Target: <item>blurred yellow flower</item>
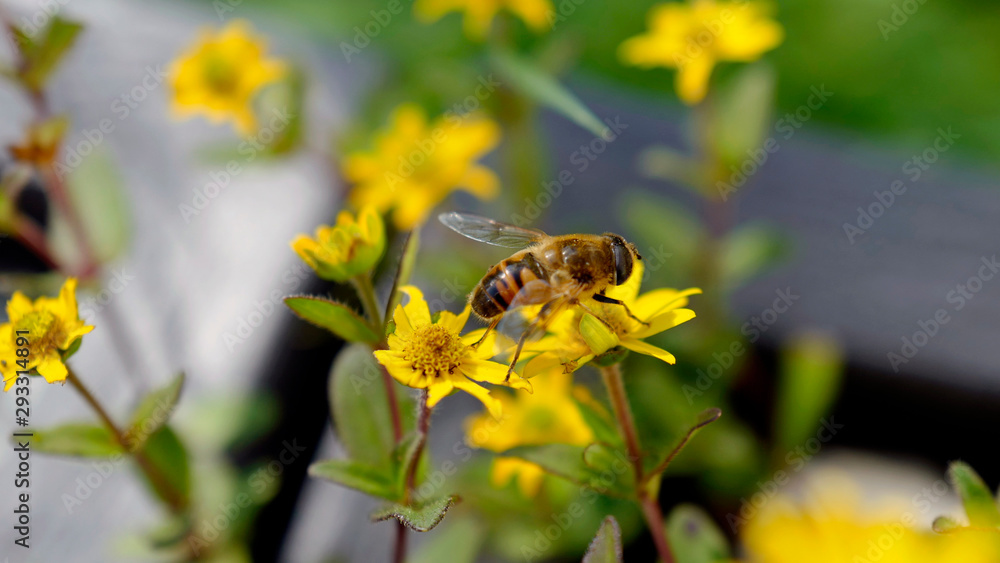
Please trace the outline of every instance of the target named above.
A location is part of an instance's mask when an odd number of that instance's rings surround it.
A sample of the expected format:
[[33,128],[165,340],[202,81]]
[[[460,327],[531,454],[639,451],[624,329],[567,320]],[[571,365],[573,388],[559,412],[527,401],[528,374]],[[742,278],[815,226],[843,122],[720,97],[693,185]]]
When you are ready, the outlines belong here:
[[689,3],[668,3],[655,6],[648,15],[649,32],[627,39],[619,48],[619,55],[625,63],[645,68],[660,66],[677,68],[676,87],[680,99],[687,104],[696,104],[705,97],[712,69],[720,61],[750,62],[757,59],[765,52],[779,45],[785,36],[781,25],[769,18],[770,5],[758,1],[718,2],[711,0],[693,0]]
[[389,127],[378,134],[372,151],[349,153],[344,163],[344,174],[355,186],[350,197],[356,208],[371,204],[384,213],[393,208],[393,221],[401,230],[409,230],[422,223],[434,207],[456,189],[462,189],[482,198],[491,198],[499,192],[499,179],[493,171],[477,163],[478,159],[496,147],[500,139],[500,127],[493,121],[479,114],[460,115],[449,113],[429,123],[423,111],[417,106],[408,104],[397,108],[393,114]]
[[642,262],[637,261],[632,274],[626,283],[607,289],[606,296],[622,301],[639,321],[629,316],[624,307],[618,304],[606,304],[589,299],[584,305],[599,316],[599,320],[581,307],[573,307],[559,314],[548,326],[547,335],[525,347],[525,356],[531,357],[521,375],[529,379],[557,365],[563,365],[569,372],[617,346],[636,352],[652,356],[671,364],[676,361],[672,354],[642,340],[695,318],[695,312],[686,308],[689,296],[702,293],[697,287],[681,290],[662,288],[638,295],[643,273]]
[[[15,383],[18,371],[26,371],[34,368],[50,383],[65,381],[68,374],[64,361],[78,339],[93,330],[94,326],[86,325],[79,317],[75,293],[77,282],[76,278],[69,278],[64,284],[57,298],[40,297],[33,302],[18,290],[7,303],[8,322],[0,326],[0,367],[4,380],[4,391],[9,390]],[[18,337],[26,337],[27,343],[18,344]],[[27,349],[27,355],[18,353],[18,349]]]
[[182,118],[201,113],[214,123],[231,120],[242,135],[250,135],[258,128],[252,100],[262,86],[280,79],[286,71],[286,64],[278,59],[266,58],[267,45],[264,39],[253,35],[251,26],[246,21],[236,20],[217,32],[203,31],[198,41],[170,65],[169,80],[173,96],[172,109],[175,115]]
[[339,282],[344,282],[368,271],[375,266],[385,250],[386,239],[384,225],[381,217],[373,206],[367,206],[358,213],[357,220],[349,211],[342,211],[338,214],[335,226],[321,226],[316,229],[315,238],[300,234],[291,244],[293,249],[321,278]]
[[[585,446],[595,439],[573,399],[574,394],[578,394],[583,401],[592,402],[585,386],[572,386],[572,375],[557,369],[536,378],[533,383],[534,390],[532,394],[521,393],[501,395],[498,399],[503,405],[503,418],[495,420],[484,413],[470,417],[466,422],[466,439],[470,445],[500,453],[518,446],[557,443]],[[520,490],[525,496],[532,497],[536,495],[545,473],[536,464],[516,458],[499,457],[494,462],[492,473],[493,484],[500,488],[516,478]]]
[[[507,374],[507,365],[489,361],[493,348],[491,335],[476,349],[471,346],[479,340],[483,330],[475,331],[464,336],[459,335],[471,312],[468,304],[459,316],[447,311],[440,312],[438,320],[433,320],[428,306],[418,288],[406,285],[401,290],[409,296],[408,304],[398,306],[394,312],[395,331],[388,336],[388,349],[373,352],[377,359],[397,381],[409,387],[429,390],[427,407],[431,408],[455,389],[466,391],[484,403],[492,416],[500,419],[503,404],[476,381],[503,385]],[[513,374],[506,385],[518,389],[531,389],[531,384]]]
[[531,28],[539,33],[551,27],[549,17],[553,12],[552,5],[549,0],[418,0],[414,5],[414,10],[418,17],[425,21],[436,21],[448,12],[461,11],[465,12],[463,24],[464,30],[468,37],[479,40],[484,39],[489,31],[494,18],[499,11],[504,9],[520,18]]
[[943,535],[915,528],[915,519],[920,510],[911,502],[884,503],[864,510],[860,492],[851,479],[842,478],[832,479],[825,478],[821,487],[818,480],[809,490],[808,502],[798,502],[779,494],[761,507],[759,513],[750,518],[742,532],[742,539],[747,554],[746,563],[855,563],[862,562],[897,563],[985,563],[1000,561],[1000,535],[988,532],[964,532]]

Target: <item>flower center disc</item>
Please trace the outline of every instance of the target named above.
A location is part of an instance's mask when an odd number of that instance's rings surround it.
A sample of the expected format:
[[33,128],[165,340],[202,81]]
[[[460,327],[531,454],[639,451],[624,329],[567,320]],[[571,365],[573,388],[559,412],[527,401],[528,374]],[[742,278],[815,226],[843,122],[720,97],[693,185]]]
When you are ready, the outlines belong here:
[[15,335],[19,331],[28,331],[29,338],[33,349],[41,353],[42,351],[55,349],[65,338],[62,325],[54,314],[47,310],[29,312],[14,324]]
[[411,363],[413,369],[427,375],[439,376],[443,373],[452,373],[460,364],[467,352],[467,346],[455,335],[448,331],[445,327],[437,325],[428,325],[415,330],[404,349],[404,358]]

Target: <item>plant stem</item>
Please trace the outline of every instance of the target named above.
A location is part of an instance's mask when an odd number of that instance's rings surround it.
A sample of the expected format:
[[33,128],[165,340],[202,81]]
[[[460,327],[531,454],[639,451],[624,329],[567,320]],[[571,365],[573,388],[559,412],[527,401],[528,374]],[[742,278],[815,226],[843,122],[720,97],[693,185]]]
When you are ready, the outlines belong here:
[[162,493],[170,509],[178,515],[186,509],[186,502],[178,491],[169,482],[157,466],[153,464],[141,449],[132,449],[129,445],[129,441],[110,417],[103,407],[79,378],[72,369],[67,366],[68,371],[67,380],[73,385],[111,433],[117,443],[134,458],[137,464],[156,489]]
[[379,328],[382,323],[382,317],[379,312],[379,308],[373,285],[369,274],[362,274],[351,279],[351,283],[355,287],[371,328],[378,334],[384,334],[384,330],[379,331]]
[[675,561],[665,533],[663,516],[657,499],[650,496],[644,471],[640,446],[634,418],[627,397],[619,363],[601,368],[602,378],[621,432],[626,444],[635,475],[636,493],[659,556],[662,563],[674,563]]
[[[412,493],[415,486],[416,472],[425,448],[428,436],[431,410],[427,405],[429,393],[426,389],[422,391],[419,407],[417,427],[418,432],[416,449],[413,458],[409,460],[409,464],[406,468],[406,476],[403,503],[409,505],[412,501]],[[405,526],[397,520],[397,532],[393,563],[404,563],[406,554],[406,531]]]
[[396,535],[393,559],[393,563],[405,563],[407,539],[407,531],[405,525],[398,521],[396,521]]
[[426,446],[428,436],[431,410],[427,405],[429,393],[426,389],[422,391],[419,407],[417,425],[418,441],[415,453],[410,465],[407,469],[406,480],[406,486],[404,494],[404,502],[408,504],[412,499],[411,494],[415,485],[416,471],[421,457]]

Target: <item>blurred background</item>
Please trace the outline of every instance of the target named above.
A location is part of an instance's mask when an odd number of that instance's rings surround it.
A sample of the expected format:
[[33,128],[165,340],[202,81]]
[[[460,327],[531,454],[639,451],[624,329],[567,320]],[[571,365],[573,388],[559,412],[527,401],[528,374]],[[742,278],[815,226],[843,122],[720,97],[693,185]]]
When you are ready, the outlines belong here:
[[[81,315],[97,328],[74,359],[74,367],[114,412],[126,413],[148,391],[185,372],[184,398],[173,419],[207,508],[195,528],[211,523],[241,490],[253,492],[255,502],[218,533],[237,537],[231,561],[387,561],[393,527],[368,522],[373,499],[305,475],[310,462],[343,454],[330,418],[326,379],[341,341],[291,315],[280,297],[303,292],[355,299],[348,288],[318,279],[288,247],[293,238],[332,221],[352,188],[339,171],[343,155],[366,147],[399,103],[417,103],[434,117],[479,94],[476,87],[494,80],[503,86],[475,102],[502,122],[503,142],[482,161],[500,174],[504,194],[491,203],[460,192],[436,209],[476,211],[505,221],[520,217],[550,233],[618,231],[647,258],[646,288],[704,286],[707,296],[691,303],[700,317],[661,339],[678,358],[676,367],[631,357],[629,387],[638,416],[660,417],[671,428],[702,408],[720,406],[725,414],[687,449],[660,488],[660,504],[698,503],[738,547],[740,531],[730,523],[782,466],[791,474],[790,495],[824,470],[850,475],[866,497],[911,498],[944,478],[949,461],[967,460],[992,488],[1000,479],[1000,465],[987,445],[1000,420],[1000,281],[996,257],[1000,243],[1000,110],[994,88],[1000,78],[1000,7],[983,1],[781,0],[773,16],[785,29],[784,43],[752,64],[721,64],[713,77],[715,111],[706,118],[677,100],[673,71],[622,65],[617,46],[645,29],[651,0],[564,0],[554,8],[562,16],[548,35],[535,34],[511,18],[507,48],[551,74],[616,135],[607,141],[555,109],[506,92],[519,79],[502,57],[463,35],[458,13],[429,24],[415,19],[408,1],[217,0],[213,2],[3,0],[9,21],[42,27],[57,15],[85,26],[47,85],[48,106],[70,119],[62,151],[93,145],[68,178],[78,202],[91,217],[103,268],[80,290]],[[167,68],[205,29],[221,27],[245,19],[268,40],[269,53],[293,63],[302,77],[294,146],[248,155],[230,127],[171,117]],[[9,525],[0,531],[9,561],[158,561],[148,537],[164,531],[160,508],[130,471],[103,473],[93,460],[36,456],[32,466],[32,549],[15,550]],[[507,255],[458,238],[430,220],[414,278],[432,306],[457,311],[486,268]],[[518,547],[557,509],[526,500],[515,510],[486,498],[482,528],[434,531],[412,539],[417,561],[437,561],[433,537],[448,533],[474,536],[481,561],[519,560]],[[62,281],[14,240],[0,242],[1,289],[52,294]],[[464,395],[435,415],[431,449],[437,460],[458,459],[464,420],[479,404]],[[89,416],[85,403],[57,386],[33,384],[33,423],[42,427]],[[36,108],[17,86],[0,80],[0,145],[19,144]],[[626,561],[651,560],[652,543],[635,512],[609,501],[626,534]],[[599,519],[574,526],[543,559],[578,560]],[[718,169],[709,194],[685,181],[704,143],[715,143]],[[917,517],[923,526],[958,506],[949,492]],[[4,396],[0,425],[13,431],[14,396]],[[0,474],[12,476],[17,461],[7,448],[0,456]],[[49,222],[57,240],[74,238],[56,218]],[[401,253],[402,237],[394,236],[387,254],[389,263]],[[717,259],[720,275],[705,277],[706,255]],[[382,274],[375,290],[384,299],[392,279]],[[478,457],[461,472],[475,476],[485,462]],[[594,385],[595,373],[582,370],[578,380]],[[27,214],[31,199],[16,202]]]

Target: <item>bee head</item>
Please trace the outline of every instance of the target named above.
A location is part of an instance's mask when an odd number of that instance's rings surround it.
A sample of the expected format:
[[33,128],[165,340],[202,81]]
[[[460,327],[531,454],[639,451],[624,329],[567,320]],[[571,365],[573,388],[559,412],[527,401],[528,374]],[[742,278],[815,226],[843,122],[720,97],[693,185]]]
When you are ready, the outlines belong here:
[[620,236],[612,233],[605,234],[610,240],[611,248],[614,261],[615,270],[614,285],[622,285],[628,280],[632,273],[633,269],[634,260],[641,260],[641,257],[633,245]]

